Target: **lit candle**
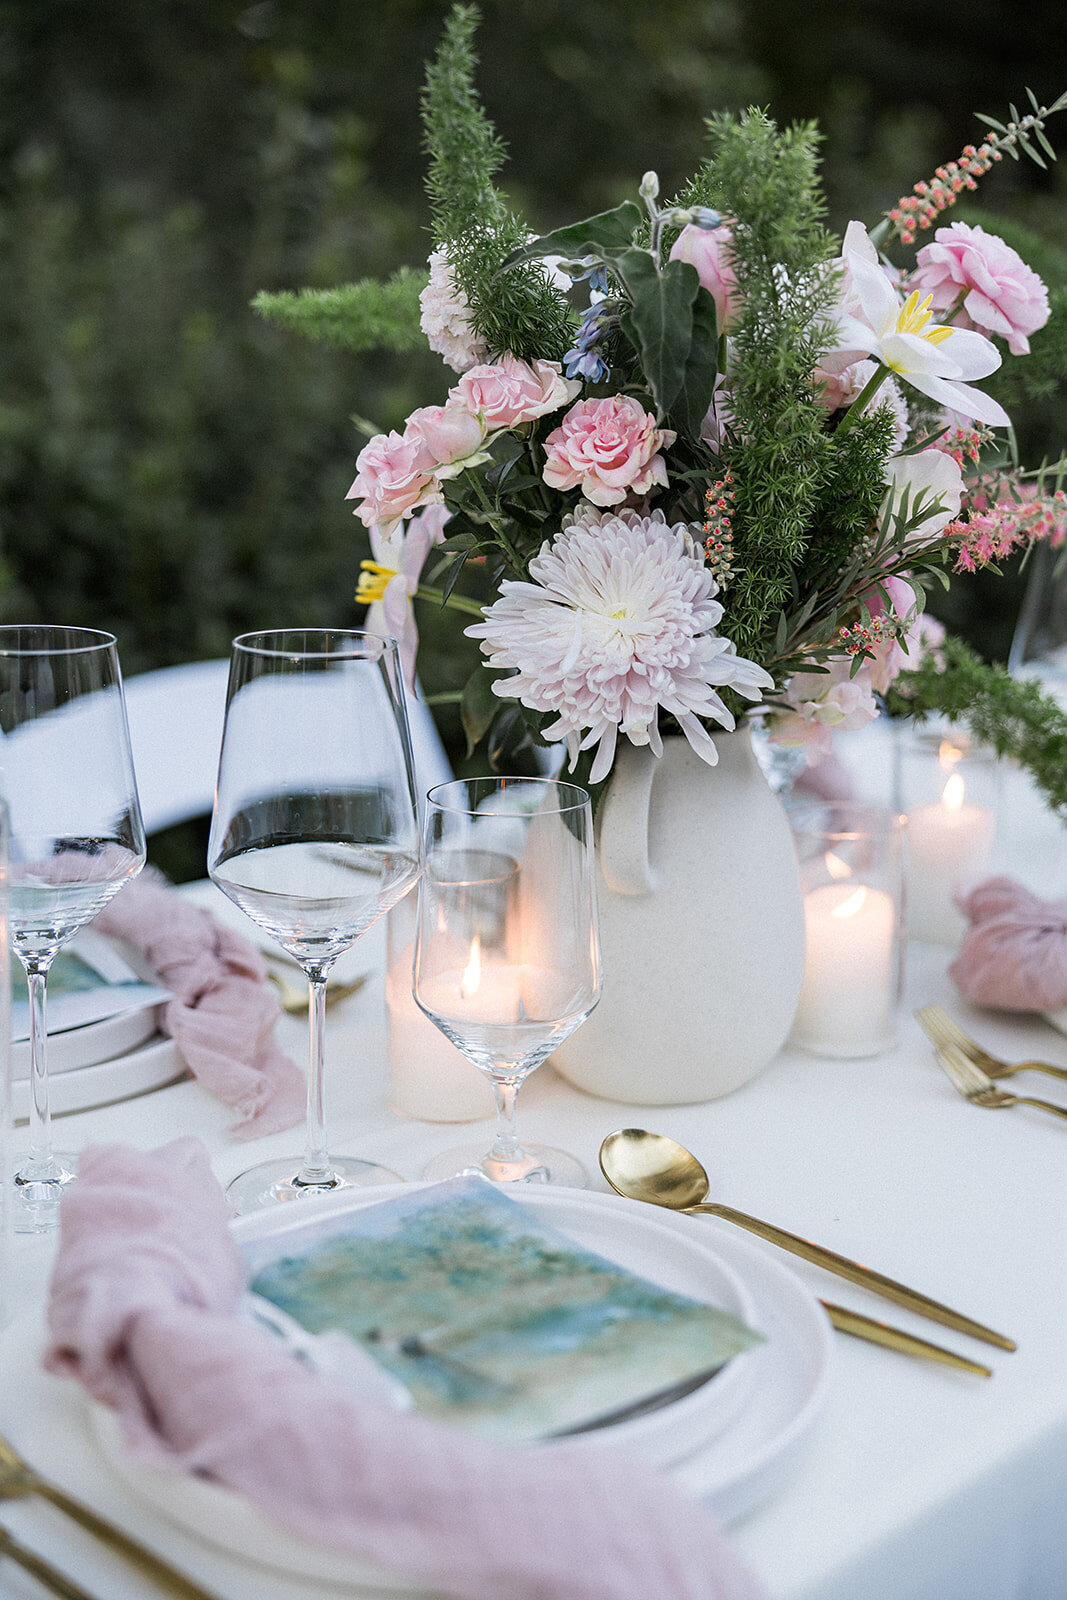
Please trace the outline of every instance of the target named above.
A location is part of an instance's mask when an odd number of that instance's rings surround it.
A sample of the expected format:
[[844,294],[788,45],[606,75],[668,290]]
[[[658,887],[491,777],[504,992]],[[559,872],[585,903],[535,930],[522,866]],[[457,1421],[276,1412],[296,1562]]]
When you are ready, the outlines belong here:
[[791,1041],[814,1052],[837,1057],[857,1057],[879,1053],[891,1042],[896,994],[896,910],[893,897],[885,891],[852,880],[823,884],[805,894],[806,963],[802,990]]
[[386,995],[388,1030],[389,1107],[400,1114],[431,1122],[456,1122],[480,1120],[492,1116],[494,1108],[492,1090],[483,1075],[418,1007],[412,991],[413,941],[395,953],[390,951],[392,958],[386,974]]
[[[988,807],[965,802],[965,783],[962,774],[954,771],[947,779],[939,802],[921,805],[908,812],[908,924],[911,937],[939,944],[956,945],[965,930],[966,922],[954,905],[953,894],[969,880],[981,874],[989,861],[994,832],[994,814]],[[942,748],[942,766],[962,753]]]

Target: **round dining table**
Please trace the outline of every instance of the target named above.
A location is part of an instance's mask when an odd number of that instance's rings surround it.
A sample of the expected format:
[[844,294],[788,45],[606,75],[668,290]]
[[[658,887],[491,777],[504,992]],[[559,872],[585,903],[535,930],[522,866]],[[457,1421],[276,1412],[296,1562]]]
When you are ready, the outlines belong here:
[[[695,1151],[709,1173],[712,1197],[858,1259],[1012,1337],[1018,1350],[1004,1352],[940,1327],[746,1236],[797,1274],[810,1292],[893,1323],[992,1366],[989,1380],[834,1334],[824,1402],[784,1473],[731,1526],[731,1536],[773,1600],[1061,1600],[1067,1589],[1067,1125],[1030,1108],[991,1110],[966,1103],[941,1071],[912,1011],[937,1001],[990,1049],[1009,1059],[1038,1056],[1067,1067],[1067,1039],[1039,1017],[973,1010],[961,1001],[947,974],[951,951],[913,944],[908,955],[896,1044],[867,1059],[830,1059],[785,1048],[765,1071],[727,1097],[700,1105],[641,1107],[594,1098],[571,1087],[546,1064],[522,1089],[521,1129],[530,1139],[564,1147],[586,1164],[591,1190],[610,1193],[596,1161],[602,1138],[616,1128],[638,1125],[670,1135]],[[333,1600],[345,1589],[237,1558],[142,1500],[102,1452],[82,1390],[40,1368],[53,1237],[21,1234],[13,1240],[5,1288],[8,1316],[0,1338],[0,1428],[41,1471],[164,1554],[222,1600]],[[489,1135],[491,1104],[475,1127],[418,1121],[389,1111],[382,924],[376,924],[347,959],[370,980],[330,1010],[327,1081],[332,1148],[369,1157],[413,1181],[431,1157],[455,1143]],[[146,1150],[189,1133],[203,1140],[222,1183],[254,1160],[287,1154],[302,1142],[299,1129],[238,1145],[227,1135],[234,1113],[189,1077],[153,1092],[56,1119],[64,1148],[121,1141]],[[49,1507],[27,1499],[3,1504],[2,1522],[101,1600],[146,1600],[153,1587]],[[1037,892],[1049,893],[1063,838],[1024,797],[1013,804],[1015,863]],[[0,1596],[28,1600],[45,1592],[14,1564],[0,1562]],[[304,1025],[286,1015],[277,1036],[295,1058],[305,1051]],[[1030,1076],[1023,1090],[1067,1102],[1067,1086]],[[736,1233],[720,1220],[691,1216],[676,1226]],[[189,891],[208,904],[215,891],[206,884]],[[650,996],[648,1028],[655,1029],[655,996]]]

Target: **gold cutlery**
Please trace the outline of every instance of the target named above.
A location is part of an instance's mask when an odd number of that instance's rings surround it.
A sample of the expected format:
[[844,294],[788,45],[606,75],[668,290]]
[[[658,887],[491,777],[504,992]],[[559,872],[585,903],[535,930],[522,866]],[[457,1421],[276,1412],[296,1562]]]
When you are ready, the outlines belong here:
[[939,1345],[906,1332],[894,1326],[825,1300],[820,1301],[834,1327],[839,1331],[903,1354],[927,1360],[985,1377],[993,1377],[992,1369]]
[[6,1528],[0,1525],[0,1556],[11,1560],[28,1572],[44,1587],[62,1600],[94,1600],[93,1596],[40,1556],[17,1541]]
[[[279,1001],[284,1011],[290,1015],[305,1015],[308,1009],[309,992],[306,983],[291,979],[284,970],[268,965],[267,978],[279,992]],[[350,982],[328,981],[325,1001],[327,1009],[358,992],[368,982],[369,974],[362,974]]]
[[934,1321],[1009,1352],[1016,1348],[1015,1342],[976,1321],[884,1275],[770,1223],[723,1205],[706,1201],[709,1185],[707,1173],[693,1154],[672,1139],[640,1129],[621,1129],[607,1136],[600,1146],[600,1166],[608,1182],[621,1195],[690,1214],[710,1214],[736,1225],[831,1272]]
[[1058,1067],[1042,1061],[1028,1060],[1010,1064],[991,1054],[964,1032],[940,1006],[932,1004],[914,1012],[914,1016],[936,1047],[952,1043],[967,1056],[991,1079],[1005,1078],[1024,1071],[1034,1071],[1067,1081],[1067,1068]]
[[[152,1580],[183,1600],[216,1600],[215,1596],[172,1566],[163,1558],[38,1473],[14,1448],[7,1439],[0,1435],[0,1500],[36,1496],[46,1500],[109,1548],[126,1559]],[[86,1600],[83,1592],[72,1587],[59,1593],[68,1593],[72,1600]],[[19,1560],[8,1548],[4,1551]]]
[[937,1059],[957,1090],[970,1102],[986,1108],[1000,1108],[1022,1105],[1030,1106],[1067,1120],[1067,1106],[1057,1105],[1039,1098],[1017,1095],[997,1088],[990,1079],[973,1061],[954,1045],[946,1043],[937,1048]]

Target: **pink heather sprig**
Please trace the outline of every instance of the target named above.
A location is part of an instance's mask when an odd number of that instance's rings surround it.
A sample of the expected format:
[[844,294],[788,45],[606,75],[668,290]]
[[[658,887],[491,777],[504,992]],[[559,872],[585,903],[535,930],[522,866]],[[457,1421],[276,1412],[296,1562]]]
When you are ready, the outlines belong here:
[[944,538],[959,542],[955,570],[959,572],[972,572],[1003,559],[1022,546],[1045,541],[1057,549],[1067,540],[1067,493],[1061,488],[1050,494],[1026,493],[1023,498],[1000,499],[987,509],[972,509],[968,521],[951,522],[944,530]]
[[967,427],[959,427],[947,429],[937,439],[932,441],[931,447],[952,458],[960,468],[964,468],[965,463],[977,464],[984,446],[992,441],[994,437],[992,430],[981,426],[974,425]]
[[1035,155],[1027,136],[1034,134],[1048,148],[1042,132],[1045,120],[1055,110],[1061,109],[1059,102],[1053,107],[1038,107],[1034,100],[1035,111],[1020,120],[1014,118],[1002,129],[991,129],[980,145],[967,144],[958,159],[938,168],[931,179],[917,182],[911,194],[903,197],[885,214],[891,225],[890,234],[897,236],[905,246],[914,243],[917,232],[929,230],[942,212],[954,205],[960,194],[977,189],[977,181],[1008,153],[1017,159],[1016,145]]
[[716,481],[707,489],[705,499],[705,519],[703,524],[705,561],[720,589],[724,589],[735,571],[733,560],[733,538],[731,517],[736,495],[733,474],[727,469],[722,479]]
[[842,626],[838,632],[837,648],[843,653],[852,657],[863,654],[871,654],[877,648],[888,644],[900,638],[905,630],[900,620],[893,615],[880,615],[850,626]]

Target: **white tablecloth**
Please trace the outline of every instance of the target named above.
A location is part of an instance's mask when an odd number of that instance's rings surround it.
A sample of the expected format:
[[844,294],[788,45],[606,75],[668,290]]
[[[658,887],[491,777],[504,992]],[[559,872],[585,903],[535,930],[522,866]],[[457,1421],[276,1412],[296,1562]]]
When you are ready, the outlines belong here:
[[[585,1097],[545,1067],[528,1082],[519,1101],[523,1133],[576,1152],[605,1189],[596,1166],[599,1141],[613,1127],[640,1124],[670,1133],[700,1154],[718,1197],[870,1263],[1018,1338],[1018,1353],[1005,1354],[944,1331],[787,1257],[813,1290],[990,1361],[996,1377],[983,1382],[838,1336],[829,1402],[788,1484],[734,1527],[735,1540],[777,1600],[1062,1600],[1067,1593],[1067,1255],[1067,1127],[1034,1111],[992,1112],[965,1105],[940,1073],[910,1011],[930,999],[945,1001],[993,1047],[1067,1063],[1067,1041],[1044,1024],[970,1015],[953,999],[942,952],[914,949],[898,1048],[867,1061],[827,1061],[787,1051],[746,1088],[707,1106],[642,1110]],[[323,1600],[339,1592],[243,1565],[196,1541],[132,1498],[96,1453],[76,1386],[44,1376],[34,1365],[52,1244],[46,1237],[18,1237],[12,1262],[15,1313],[0,1341],[0,1425],[38,1465],[109,1516],[139,1532],[226,1600]],[[382,983],[379,977],[331,1013],[328,1083],[333,1149],[368,1155],[415,1179],[429,1156],[470,1135],[472,1129],[409,1122],[386,1111]],[[249,1147],[227,1142],[230,1111],[189,1080],[129,1102],[60,1119],[56,1133],[66,1147],[119,1139],[146,1148],[185,1132],[203,1138],[224,1181],[254,1160],[299,1148],[300,1134],[277,1135]],[[3,1520],[104,1600],[140,1600],[151,1591],[44,1505],[4,1505]],[[10,1564],[0,1567],[0,1595],[15,1600],[41,1591]],[[383,938],[375,928],[358,955],[380,973]],[[303,1027],[284,1018],[282,1039],[296,1056],[303,1051]]]

